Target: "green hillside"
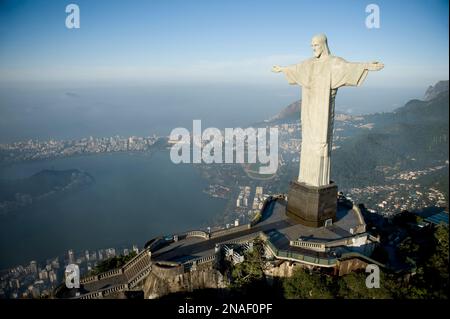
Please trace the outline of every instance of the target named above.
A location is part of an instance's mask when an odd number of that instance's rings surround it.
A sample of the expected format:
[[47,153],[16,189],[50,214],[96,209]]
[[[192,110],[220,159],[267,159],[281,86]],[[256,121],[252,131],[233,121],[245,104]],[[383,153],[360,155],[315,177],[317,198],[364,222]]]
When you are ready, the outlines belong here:
[[[448,138],[449,126],[448,122],[449,110],[449,93],[445,91],[429,101],[412,100],[403,107],[398,109],[394,112],[366,116],[365,121],[375,123],[375,128],[368,132],[359,134],[343,143],[342,147],[334,152],[332,163],[333,167],[332,172],[334,180],[341,186],[346,187],[351,185],[355,187],[379,183],[384,180],[384,173],[375,168],[382,166],[395,167],[401,170],[421,169],[442,163],[449,158],[449,147]],[[448,180],[446,187],[442,181],[441,175],[435,174],[439,180],[439,184],[448,192]]]

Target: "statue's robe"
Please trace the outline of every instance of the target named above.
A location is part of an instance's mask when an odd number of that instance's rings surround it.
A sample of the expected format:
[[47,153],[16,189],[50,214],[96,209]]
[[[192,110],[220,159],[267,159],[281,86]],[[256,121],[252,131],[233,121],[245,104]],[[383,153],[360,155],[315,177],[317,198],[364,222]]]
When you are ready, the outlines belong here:
[[312,58],[295,65],[289,66],[283,69],[289,84],[300,85],[302,89],[301,116],[302,137],[300,163],[300,167],[298,181],[313,186],[321,186],[330,184],[330,158],[332,146],[334,114],[334,102],[338,87],[346,86],[358,86],[362,84],[368,72],[364,63],[350,63],[339,57],[329,56],[323,59]]

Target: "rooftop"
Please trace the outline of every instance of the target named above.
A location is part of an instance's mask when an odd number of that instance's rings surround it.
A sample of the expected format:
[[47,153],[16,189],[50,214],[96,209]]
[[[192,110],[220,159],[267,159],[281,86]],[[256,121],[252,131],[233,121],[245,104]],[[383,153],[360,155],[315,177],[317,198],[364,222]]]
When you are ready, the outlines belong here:
[[425,221],[438,225],[442,223],[448,226],[449,222],[449,216],[448,212],[443,211],[443,212],[438,213],[431,216],[425,219]]
[[306,226],[296,223],[285,215],[285,203],[278,201],[273,201],[264,212],[261,222],[250,228],[240,226],[239,230],[233,232],[233,228],[229,228],[230,232],[217,237],[212,236],[207,240],[202,238],[194,237],[185,238],[176,242],[173,242],[157,250],[152,253],[152,260],[159,261],[168,261],[181,263],[213,254],[216,244],[223,244],[232,241],[242,241],[256,237],[261,231],[268,236],[270,240],[277,248],[282,249],[300,250],[305,253],[308,250],[289,246],[290,240],[307,240],[313,242],[324,242],[355,236],[351,233],[351,229],[356,230],[357,226],[361,224],[360,216],[355,210],[346,208],[342,206],[338,207],[337,220],[332,226],[316,228]]

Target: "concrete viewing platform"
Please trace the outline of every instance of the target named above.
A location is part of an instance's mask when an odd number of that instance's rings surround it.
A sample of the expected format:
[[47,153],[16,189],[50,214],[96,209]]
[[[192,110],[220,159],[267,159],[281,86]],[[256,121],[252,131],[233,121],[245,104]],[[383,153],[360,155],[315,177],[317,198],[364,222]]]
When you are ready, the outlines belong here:
[[275,200],[270,202],[263,212],[262,220],[252,227],[248,224],[228,229],[219,236],[215,236],[213,232],[208,239],[197,237],[190,237],[170,243],[163,247],[152,252],[152,261],[165,261],[177,263],[182,263],[214,254],[215,245],[236,241],[244,241],[253,239],[262,235],[275,247],[279,250],[284,250],[314,256],[320,255],[325,258],[329,256],[334,259],[339,253],[338,247],[353,242],[355,238],[360,238],[365,232],[365,224],[359,211],[354,208],[348,208],[341,205],[338,209],[336,222],[330,226],[317,228],[305,226],[297,223],[286,215],[285,202]]
[[289,218],[286,214],[286,201],[280,197],[269,197],[266,201],[262,210],[260,219],[252,223],[211,232],[196,230],[164,237],[158,237],[148,242],[145,249],[120,269],[113,270],[94,276],[86,277],[81,280],[81,287],[75,291],[62,288],[56,294],[64,298],[104,298],[121,292],[133,290],[142,283],[151,272],[155,273],[169,271],[176,273],[195,270],[197,265],[214,263],[218,259],[217,249],[226,244],[245,244],[259,237],[265,244],[266,252],[275,259],[292,261],[312,266],[333,268],[337,266],[338,262],[350,255],[368,258],[377,239],[365,232],[365,223],[358,208],[339,204],[334,224],[317,228],[305,226]]

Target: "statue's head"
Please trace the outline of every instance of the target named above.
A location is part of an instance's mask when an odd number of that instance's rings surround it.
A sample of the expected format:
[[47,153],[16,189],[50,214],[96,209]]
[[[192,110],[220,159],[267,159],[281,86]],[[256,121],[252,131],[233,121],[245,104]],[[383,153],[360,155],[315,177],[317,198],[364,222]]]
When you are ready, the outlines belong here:
[[318,34],[313,37],[311,42],[311,46],[313,50],[313,53],[316,58],[320,58],[323,55],[329,55],[330,53],[327,42],[327,38],[326,35],[322,34]]

